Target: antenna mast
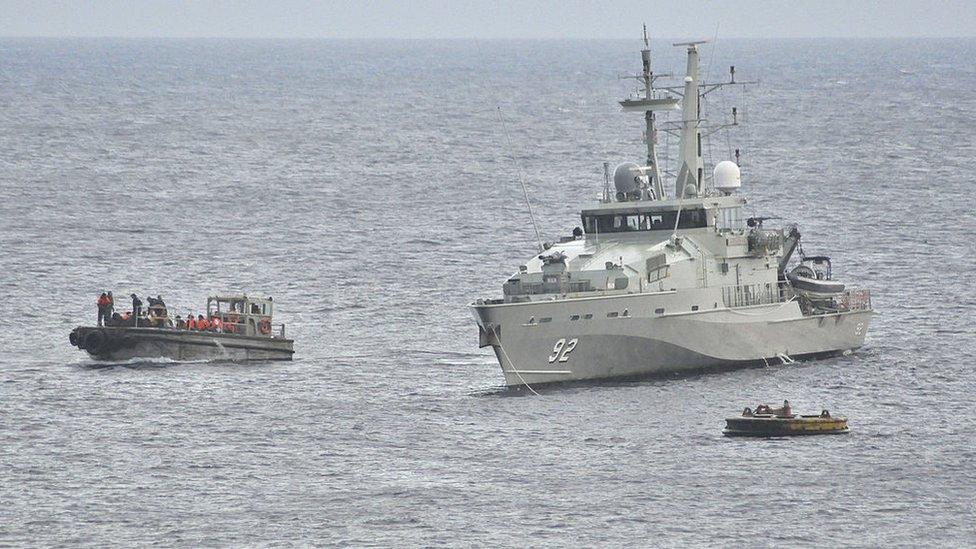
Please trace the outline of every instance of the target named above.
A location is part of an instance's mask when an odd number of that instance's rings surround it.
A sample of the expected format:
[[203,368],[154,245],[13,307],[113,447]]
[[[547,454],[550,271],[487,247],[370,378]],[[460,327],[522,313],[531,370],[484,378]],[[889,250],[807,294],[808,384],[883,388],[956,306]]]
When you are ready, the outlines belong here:
[[[663,198],[663,185],[661,181],[661,173],[658,163],[656,148],[656,142],[657,138],[655,124],[655,115],[653,110],[646,110],[645,115],[646,126],[645,139],[647,147],[647,154],[646,165],[650,168],[651,184],[654,194],[658,199]],[[644,83],[645,101],[651,101],[652,95],[653,73],[651,69],[651,62],[648,36],[645,22],[643,26],[643,35],[644,47],[641,51],[642,61],[642,75]]]
[[656,78],[668,75],[655,75],[651,69],[651,59],[646,24],[643,24],[643,37],[644,47],[641,51],[642,65],[642,72],[635,77],[643,83],[643,97],[621,101],[621,105],[625,111],[638,112],[644,113],[646,127],[645,138],[647,149],[646,167],[642,170],[649,176],[651,191],[656,199],[664,199],[664,191],[661,173],[656,150],[657,132],[655,124],[655,112],[661,110],[674,110],[679,108],[677,99],[667,95],[659,98],[653,86]]

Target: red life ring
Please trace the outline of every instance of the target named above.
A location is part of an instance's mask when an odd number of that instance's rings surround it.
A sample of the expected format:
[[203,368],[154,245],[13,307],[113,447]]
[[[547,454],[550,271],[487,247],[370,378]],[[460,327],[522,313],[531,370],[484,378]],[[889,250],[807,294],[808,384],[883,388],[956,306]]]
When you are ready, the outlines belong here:
[[258,328],[261,334],[267,335],[271,333],[271,324],[269,320],[265,319],[258,322]]

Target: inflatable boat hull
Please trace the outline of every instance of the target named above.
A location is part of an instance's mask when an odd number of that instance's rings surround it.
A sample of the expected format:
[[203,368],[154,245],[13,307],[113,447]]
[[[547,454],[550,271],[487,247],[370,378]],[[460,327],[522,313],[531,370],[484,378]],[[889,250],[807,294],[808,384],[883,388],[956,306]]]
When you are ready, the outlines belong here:
[[98,360],[116,361],[143,358],[167,358],[179,361],[208,360],[291,360],[293,353],[293,340],[284,338],[260,336],[247,336],[224,333],[202,332],[161,328],[129,327],[78,327],[69,334],[69,342]]

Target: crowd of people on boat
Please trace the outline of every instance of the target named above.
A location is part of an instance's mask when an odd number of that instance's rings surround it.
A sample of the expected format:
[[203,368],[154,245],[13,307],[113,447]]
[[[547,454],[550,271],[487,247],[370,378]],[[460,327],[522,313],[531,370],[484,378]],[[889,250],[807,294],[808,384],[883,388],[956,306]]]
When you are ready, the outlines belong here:
[[147,297],[148,307],[144,309],[142,300],[135,294],[131,294],[131,309],[121,313],[115,310],[115,304],[112,292],[102,292],[97,301],[98,316],[97,321],[97,326],[125,326],[163,328],[207,332],[234,333],[236,329],[235,324],[222,320],[220,316],[198,314],[195,318],[193,314],[187,314],[185,318],[177,314],[174,319],[169,317],[167,307],[161,296]]

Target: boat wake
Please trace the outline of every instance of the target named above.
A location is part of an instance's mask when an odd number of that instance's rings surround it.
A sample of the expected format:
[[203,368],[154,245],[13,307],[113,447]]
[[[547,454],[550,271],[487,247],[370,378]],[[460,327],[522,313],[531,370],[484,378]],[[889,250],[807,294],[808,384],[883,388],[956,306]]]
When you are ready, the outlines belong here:
[[200,364],[216,362],[227,362],[227,359],[220,358],[210,359],[178,360],[167,357],[154,357],[152,358],[133,358],[125,360],[96,360],[92,359],[79,361],[70,365],[77,367],[89,369],[107,369],[116,367],[135,368],[163,368],[173,365],[196,364]]

